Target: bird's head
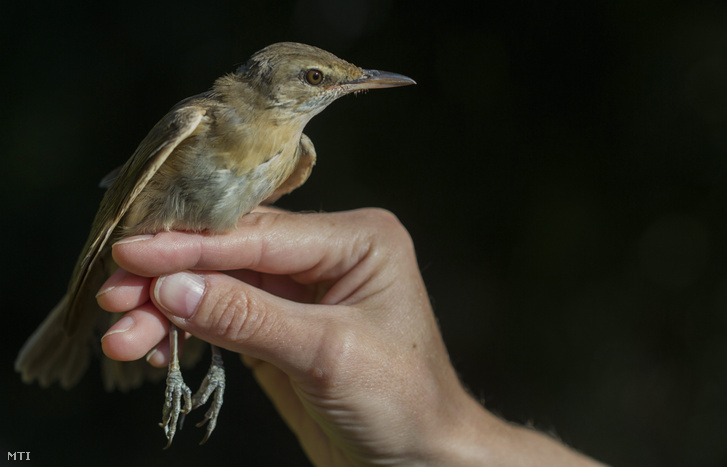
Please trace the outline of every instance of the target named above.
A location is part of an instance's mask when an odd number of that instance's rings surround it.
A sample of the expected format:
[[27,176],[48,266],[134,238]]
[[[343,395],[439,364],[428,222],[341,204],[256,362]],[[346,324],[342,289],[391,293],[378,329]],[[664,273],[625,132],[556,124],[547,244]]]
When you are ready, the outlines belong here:
[[399,74],[375,70],[366,70],[347,62],[324,50],[312,46],[296,43],[284,42],[270,45],[254,54],[233,76],[241,82],[246,84],[258,94],[259,102],[268,108],[291,114],[291,118],[308,120],[321,111],[336,99],[344,95],[368,89],[387,88],[415,84],[415,80]]

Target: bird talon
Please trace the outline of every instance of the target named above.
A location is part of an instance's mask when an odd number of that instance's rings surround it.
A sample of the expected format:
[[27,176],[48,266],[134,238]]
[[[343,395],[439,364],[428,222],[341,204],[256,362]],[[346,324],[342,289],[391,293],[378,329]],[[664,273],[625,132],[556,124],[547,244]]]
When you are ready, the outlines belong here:
[[[170,446],[177,431],[177,424],[181,430],[182,428],[185,416],[191,410],[192,406],[191,391],[184,382],[182,378],[181,373],[178,369],[171,369],[167,378],[167,385],[165,403],[163,409],[163,418],[160,426],[163,428],[168,441],[166,449]],[[181,405],[184,400],[184,406]]]
[[191,391],[184,381],[179,366],[177,352],[177,334],[176,327],[172,327],[170,331],[170,342],[172,349],[172,353],[166,383],[165,400],[163,408],[162,422],[159,424],[163,429],[168,442],[164,449],[169,449],[177,430],[177,424],[181,430],[182,428],[185,416],[192,410],[192,398]]
[[206,403],[209,398],[214,394],[211,405],[206,412],[204,418],[196,426],[201,427],[207,424],[206,433],[200,444],[204,444],[209,438],[216,425],[218,416],[223,403],[223,398],[225,387],[225,372],[220,350],[216,347],[212,345],[212,361],[209,369],[199,389],[192,398],[194,409]]

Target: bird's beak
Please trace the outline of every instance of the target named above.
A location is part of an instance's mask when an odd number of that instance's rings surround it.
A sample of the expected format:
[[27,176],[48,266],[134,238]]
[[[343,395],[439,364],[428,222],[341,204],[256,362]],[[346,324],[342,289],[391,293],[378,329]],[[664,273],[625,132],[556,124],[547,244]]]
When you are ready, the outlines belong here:
[[373,89],[397,87],[411,85],[417,83],[412,79],[403,75],[386,71],[372,70],[363,70],[362,76],[355,80],[340,84],[335,86],[340,88],[345,92],[352,92],[369,89]]

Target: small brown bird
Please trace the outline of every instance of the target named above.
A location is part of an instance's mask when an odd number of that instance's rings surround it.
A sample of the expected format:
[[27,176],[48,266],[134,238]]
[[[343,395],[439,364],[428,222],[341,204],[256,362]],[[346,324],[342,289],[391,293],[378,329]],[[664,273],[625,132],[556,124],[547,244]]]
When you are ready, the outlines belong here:
[[[116,268],[111,255],[111,245],[123,237],[169,230],[201,231],[220,233],[234,228],[240,218],[262,203],[271,203],[306,182],[316,159],[313,143],[302,131],[309,120],[340,96],[363,90],[416,84],[412,79],[395,73],[362,69],[318,48],[296,43],[277,43],[260,50],[235,72],[219,78],[210,91],[182,100],[155,125],[125,165],[105,178],[101,185],[107,188],[87,241],[74,269],[66,294],[21,349],[14,366],[26,384],[37,380],[43,388],[57,381],[66,389],[75,385],[86,371],[92,349],[99,347],[97,335],[109,326],[108,316],[95,302],[96,291]],[[212,404],[200,426],[208,422],[203,444],[214,429],[223,398],[225,379],[220,351],[212,345],[212,365],[195,396],[183,381],[178,360],[177,329],[172,325],[170,329],[171,356],[168,371],[162,425],[170,447],[180,416],[204,404],[213,393]],[[125,391],[141,384],[154,370],[144,362],[117,362],[102,356],[105,388]]]

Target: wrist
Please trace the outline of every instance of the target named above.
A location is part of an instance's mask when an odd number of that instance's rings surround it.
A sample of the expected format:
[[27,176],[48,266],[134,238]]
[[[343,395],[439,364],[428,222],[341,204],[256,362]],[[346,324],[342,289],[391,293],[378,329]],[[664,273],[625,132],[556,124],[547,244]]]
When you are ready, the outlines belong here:
[[454,405],[455,410],[447,417],[447,422],[439,424],[437,430],[433,433],[434,437],[429,444],[430,452],[428,464],[435,466],[465,466],[498,465],[492,462],[497,458],[496,452],[504,439],[509,438],[510,427],[500,419],[489,412],[480,404],[462,390],[462,394],[459,401]]
[[495,458],[494,452],[500,444],[499,440],[509,437],[502,431],[510,431],[510,426],[486,410],[461,387],[455,378],[457,384],[442,393],[434,400],[430,400],[427,409],[422,409],[420,413],[423,417],[415,423],[416,429],[413,436],[416,440],[410,451],[409,461],[404,461],[400,465],[435,466],[463,466],[496,465],[488,463]]
[[462,396],[453,406],[454,410],[432,430],[423,442],[421,462],[415,465],[448,466],[510,466],[517,465],[597,466],[602,465],[544,434],[532,429],[507,422],[488,411],[462,389]]

